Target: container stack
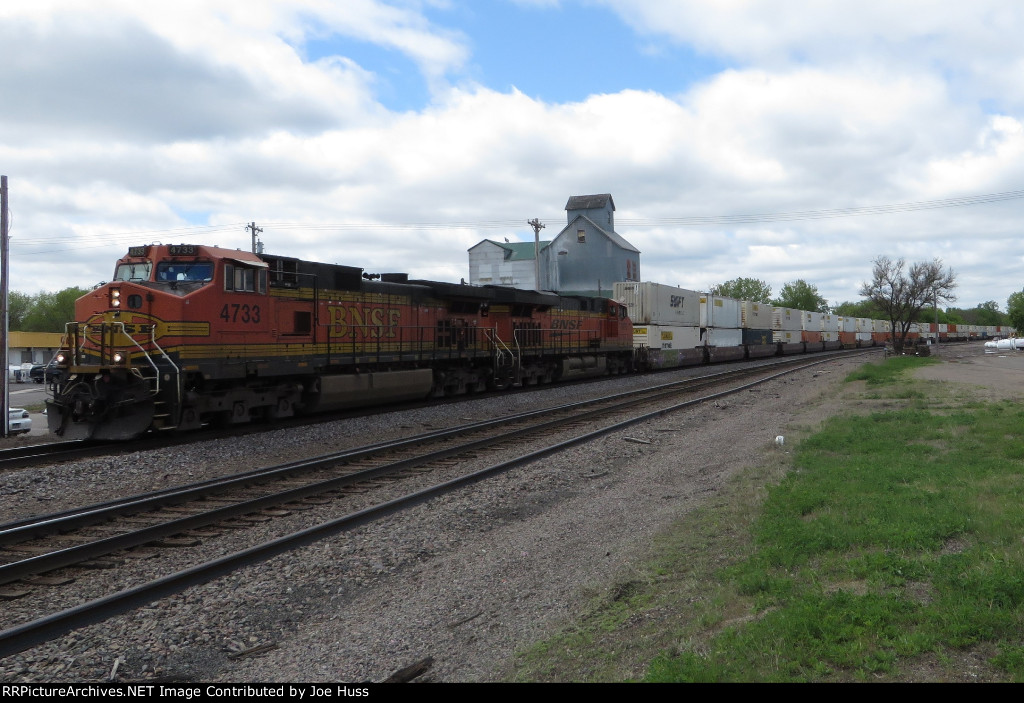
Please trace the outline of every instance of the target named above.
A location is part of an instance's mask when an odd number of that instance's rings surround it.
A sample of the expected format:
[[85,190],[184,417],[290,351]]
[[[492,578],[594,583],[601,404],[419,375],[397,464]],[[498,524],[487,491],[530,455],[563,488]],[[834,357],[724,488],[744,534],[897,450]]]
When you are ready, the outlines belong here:
[[845,316],[834,316],[837,324],[839,336],[839,340],[844,347],[848,348],[852,348],[856,347],[856,334],[857,330],[856,323],[856,318]]
[[887,320],[876,320],[872,320],[872,337],[876,344],[877,345],[883,345],[890,341],[891,335],[891,322]]
[[700,327],[719,330],[723,333],[721,339],[735,339],[735,342],[723,342],[715,346],[736,345],[741,344],[741,301],[731,298],[706,294],[701,296],[700,321]]
[[825,313],[820,313],[821,325],[822,341],[827,342],[839,342],[839,316]]
[[773,336],[773,341],[789,344],[802,342],[803,340],[801,332],[803,328],[803,312],[795,309],[780,307],[774,307],[773,312],[772,324]]
[[703,314],[702,295],[695,291],[648,282],[615,282],[614,287],[614,298],[627,307],[627,313],[634,325],[633,336],[634,348],[640,351],[649,365],[653,368],[698,364],[703,362],[700,323]]
[[802,325],[801,329],[802,333],[802,341],[813,343],[820,343],[822,340],[822,313],[816,312],[802,311]]
[[863,347],[873,346],[874,343],[872,335],[873,331],[873,321],[869,318],[855,318],[856,322],[856,338],[858,346]]
[[749,301],[741,301],[741,327],[743,331],[743,344],[750,345],[770,345],[774,342],[772,325],[773,321],[773,309],[770,305]]

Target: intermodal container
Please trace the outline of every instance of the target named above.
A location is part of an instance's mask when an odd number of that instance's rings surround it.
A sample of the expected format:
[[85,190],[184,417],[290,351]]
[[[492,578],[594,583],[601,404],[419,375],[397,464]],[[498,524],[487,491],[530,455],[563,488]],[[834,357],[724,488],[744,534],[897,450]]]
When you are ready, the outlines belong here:
[[803,321],[803,311],[789,308],[779,307],[774,307],[772,314],[772,329],[786,331],[798,331],[802,329]]
[[812,332],[818,332],[822,331],[822,320],[823,314],[818,312],[803,311],[802,316],[802,330]]
[[663,325],[634,325],[633,334],[634,348],[646,346],[655,349],[691,349],[701,344],[700,329],[696,327],[669,326]]
[[772,306],[761,303],[746,301],[741,301],[741,327],[747,329],[763,329],[772,328],[773,324],[773,310]]
[[741,327],[740,300],[708,294],[700,296],[700,327],[713,328],[737,329]]
[[626,305],[628,314],[633,324],[653,324],[683,326],[699,326],[701,318],[700,300],[703,296],[697,292],[670,286],[648,282],[614,282],[614,295],[616,300]]
[[803,333],[798,330],[794,331],[790,330],[773,330],[773,341],[786,344],[797,343],[801,342]]
[[708,328],[706,334],[706,342],[707,346],[720,347],[725,347],[738,346],[742,345],[742,330],[737,328],[735,329],[719,328],[715,327],[713,328]]
[[837,330],[841,332],[854,333],[857,331],[857,327],[856,318],[845,316],[834,316],[837,324]]
[[767,329],[744,329],[742,331],[742,343],[746,345],[759,345],[772,344],[774,341],[773,330]]

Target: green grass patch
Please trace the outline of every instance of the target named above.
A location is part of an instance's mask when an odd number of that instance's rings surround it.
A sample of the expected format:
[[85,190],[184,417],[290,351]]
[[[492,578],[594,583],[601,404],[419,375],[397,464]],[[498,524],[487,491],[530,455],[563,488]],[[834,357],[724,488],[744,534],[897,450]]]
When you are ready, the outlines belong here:
[[[955,677],[953,662],[966,655],[990,651],[985,674],[990,679],[1024,680],[1024,511],[1020,510],[1024,487],[1021,465],[1024,412],[1017,404],[1002,403],[936,414],[917,408],[834,419],[799,447],[793,472],[771,491],[753,528],[755,549],[746,559],[719,572],[718,578],[735,584],[738,595],[751,599],[751,620],[714,634],[703,650],[665,654],[650,664],[648,681],[761,681],[896,680],[919,661],[934,661],[936,679]],[[850,379],[899,385],[902,370],[930,359],[899,358]]]
[[941,363],[939,359],[932,357],[921,357],[902,356],[890,358],[879,364],[867,364],[851,374],[846,378],[847,382],[865,380],[869,387],[887,386],[892,385],[908,371],[913,369],[932,364]]
[[936,360],[899,356],[848,378],[881,387],[888,396],[912,398],[888,411],[834,418],[797,446],[793,455],[766,451],[764,464],[750,469],[657,541],[653,558],[621,586],[594,591],[588,607],[563,633],[522,652],[512,678],[518,680],[618,680],[624,671],[647,671],[642,680],[654,682],[760,681],[1024,681],[1024,479],[1024,408],[1014,403],[961,402],[940,385],[915,383],[904,371]]

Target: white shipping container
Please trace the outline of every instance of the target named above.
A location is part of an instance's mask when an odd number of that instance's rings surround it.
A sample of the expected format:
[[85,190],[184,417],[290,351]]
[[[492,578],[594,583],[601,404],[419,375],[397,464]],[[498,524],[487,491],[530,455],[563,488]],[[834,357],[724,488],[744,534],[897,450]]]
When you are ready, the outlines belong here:
[[861,341],[870,341],[872,338],[872,332],[857,332],[855,339]]
[[691,290],[649,282],[615,282],[613,295],[616,300],[627,306],[627,313],[634,324],[662,324],[682,326],[699,326],[702,313],[700,307],[701,294]]
[[[826,332],[836,332],[840,331],[839,324],[839,316],[822,313],[821,316],[821,331]],[[830,338],[824,341],[832,341]]]
[[798,330],[773,330],[773,342],[797,343],[802,341],[802,333]]
[[842,332],[857,332],[856,322],[856,318],[845,316],[832,316],[835,318],[838,330]]
[[838,330],[826,330],[822,332],[822,341],[839,341],[839,334]]
[[749,301],[741,301],[741,327],[748,329],[768,329],[772,328],[773,320],[773,310],[772,306],[761,303]]
[[875,319],[877,320],[872,320],[873,326],[873,331],[877,333],[887,333],[891,331],[891,321],[887,320],[879,320]]
[[740,346],[742,343],[742,329],[716,328],[707,328],[707,346],[724,347]]
[[635,325],[633,337],[634,347],[646,346],[653,349],[677,350],[682,349],[691,349],[701,345],[700,331],[698,327],[667,326],[653,325],[639,326]]
[[865,332],[869,333],[873,332],[873,321],[868,318],[855,318],[856,322],[856,332]]
[[715,327],[733,329],[741,328],[740,300],[712,295],[701,295],[700,322],[700,327]]
[[777,330],[800,331],[803,327],[803,311],[781,307],[775,307],[773,310],[773,316],[771,329]]
[[823,314],[818,312],[802,311],[802,318],[803,324],[801,329],[805,331],[816,332],[822,331],[822,320]]

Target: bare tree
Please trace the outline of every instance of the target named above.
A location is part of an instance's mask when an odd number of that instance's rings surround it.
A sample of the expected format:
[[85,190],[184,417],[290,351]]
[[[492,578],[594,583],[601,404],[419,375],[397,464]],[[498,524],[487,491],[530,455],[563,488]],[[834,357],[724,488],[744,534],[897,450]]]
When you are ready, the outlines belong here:
[[890,320],[892,327],[891,335],[895,353],[902,353],[911,325],[926,304],[955,301],[956,274],[951,269],[945,270],[940,259],[915,263],[904,273],[906,262],[903,258],[894,261],[883,255],[874,260],[873,276],[871,281],[863,284],[860,291],[861,295],[871,300]]

